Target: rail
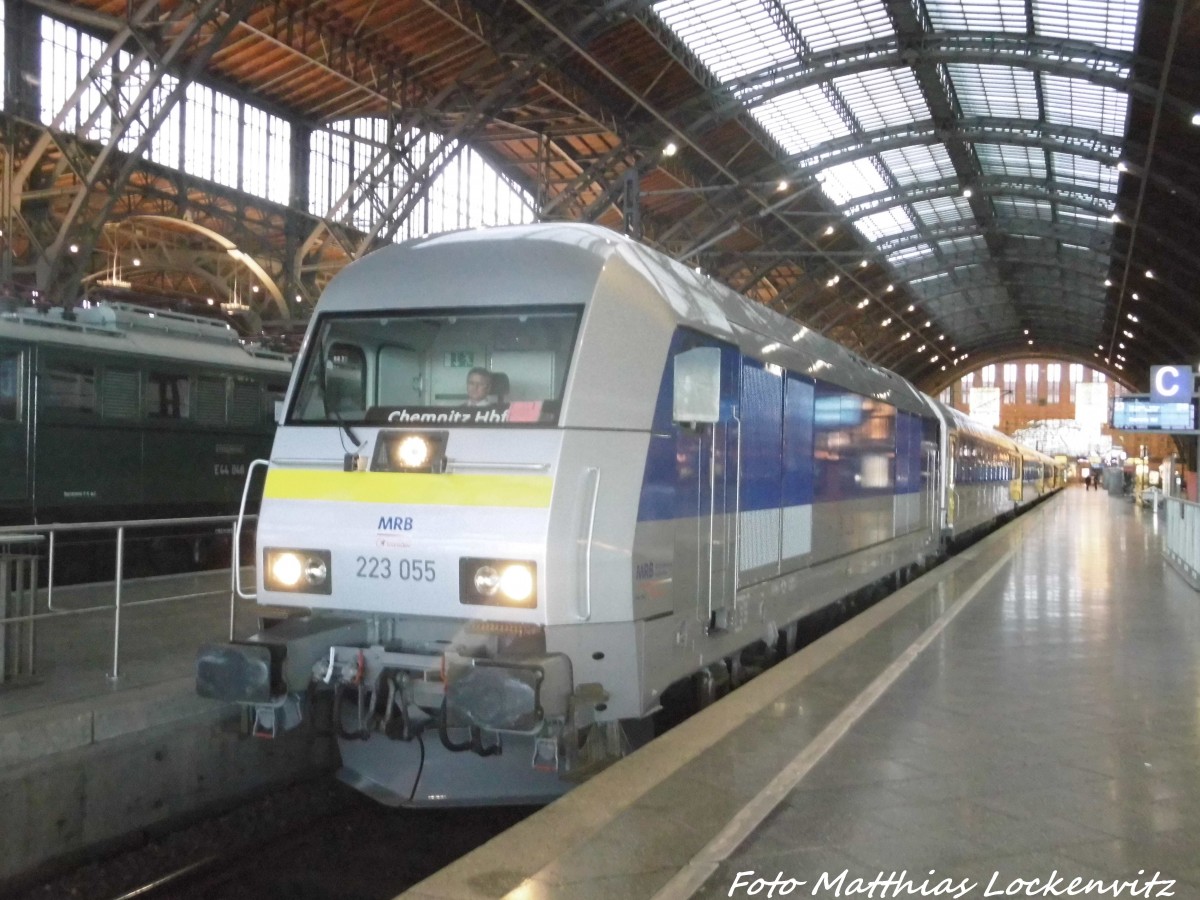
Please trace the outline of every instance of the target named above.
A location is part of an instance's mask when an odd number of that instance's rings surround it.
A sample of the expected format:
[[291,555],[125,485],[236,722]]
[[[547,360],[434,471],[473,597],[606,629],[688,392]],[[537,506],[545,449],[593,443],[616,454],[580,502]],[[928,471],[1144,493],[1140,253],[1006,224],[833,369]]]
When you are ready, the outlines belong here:
[[1164,498],[1166,506],[1165,517],[1165,532],[1163,544],[1163,556],[1194,589],[1200,590],[1200,505],[1177,497],[1169,496]]
[[[151,519],[0,527],[0,684],[34,676],[33,665],[36,627],[41,623],[88,615],[111,614],[113,627],[111,668],[106,677],[115,682],[121,677],[122,613],[135,608],[196,599],[223,593],[224,589],[200,591],[134,600],[124,598],[126,540],[131,532],[184,528],[194,526],[234,526],[240,519],[234,515],[164,519]],[[114,536],[112,599],[108,602],[70,609],[55,605],[56,555],[61,534],[92,532],[104,537]],[[233,640],[237,574],[234,563],[239,557],[235,551],[231,556],[229,579],[230,612],[229,637]],[[38,585],[41,556],[37,550],[43,543],[47,547],[45,587]],[[257,516],[243,516],[242,520],[256,520]]]

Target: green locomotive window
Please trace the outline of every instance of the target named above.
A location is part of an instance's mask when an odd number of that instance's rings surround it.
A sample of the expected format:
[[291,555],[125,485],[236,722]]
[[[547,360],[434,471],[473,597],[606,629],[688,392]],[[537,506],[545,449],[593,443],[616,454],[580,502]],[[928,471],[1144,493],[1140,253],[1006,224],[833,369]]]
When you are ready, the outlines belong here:
[[186,419],[190,417],[191,403],[190,383],[187,375],[171,373],[153,372],[148,375],[146,399],[148,416],[152,418],[179,419]]

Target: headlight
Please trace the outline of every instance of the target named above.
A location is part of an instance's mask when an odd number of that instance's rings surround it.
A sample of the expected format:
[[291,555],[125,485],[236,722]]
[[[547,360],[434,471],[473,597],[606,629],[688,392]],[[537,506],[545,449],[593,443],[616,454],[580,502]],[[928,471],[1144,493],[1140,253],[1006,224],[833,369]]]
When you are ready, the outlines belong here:
[[532,608],[537,607],[536,584],[536,564],[530,561],[464,558],[460,560],[460,602],[464,604],[504,606]]
[[431,449],[429,443],[422,435],[407,435],[394,446],[394,451],[396,459],[402,467],[410,469],[422,468],[428,464],[431,454]]
[[434,432],[390,431],[385,429],[378,433],[370,467],[372,471],[439,473],[445,470],[445,449],[448,433],[444,431]]
[[302,593],[331,594],[331,579],[330,574],[331,560],[329,551],[316,550],[265,548],[263,562],[265,587],[269,590]]

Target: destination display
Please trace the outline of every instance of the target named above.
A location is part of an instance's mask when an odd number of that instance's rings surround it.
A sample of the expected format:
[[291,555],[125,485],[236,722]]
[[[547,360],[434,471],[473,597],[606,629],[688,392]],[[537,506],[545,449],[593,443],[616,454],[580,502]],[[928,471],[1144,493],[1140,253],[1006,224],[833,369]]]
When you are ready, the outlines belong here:
[[1195,428],[1194,408],[1192,402],[1178,402],[1156,403],[1147,399],[1126,397],[1114,399],[1112,427],[1118,430],[1177,431],[1191,430]]

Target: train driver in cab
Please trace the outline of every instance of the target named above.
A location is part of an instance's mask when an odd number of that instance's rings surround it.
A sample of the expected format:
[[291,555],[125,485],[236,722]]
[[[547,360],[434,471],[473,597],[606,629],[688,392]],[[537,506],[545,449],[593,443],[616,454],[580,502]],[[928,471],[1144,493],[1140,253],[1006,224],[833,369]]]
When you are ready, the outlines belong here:
[[490,405],[489,395],[491,391],[491,374],[487,369],[480,367],[474,367],[468,372],[466,385],[467,389],[467,400],[464,405],[468,407],[481,407]]

